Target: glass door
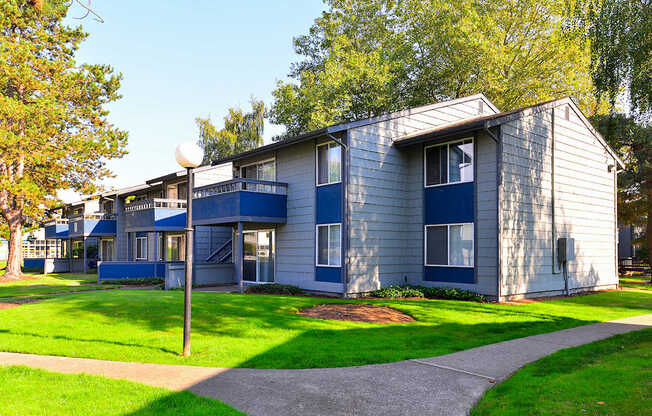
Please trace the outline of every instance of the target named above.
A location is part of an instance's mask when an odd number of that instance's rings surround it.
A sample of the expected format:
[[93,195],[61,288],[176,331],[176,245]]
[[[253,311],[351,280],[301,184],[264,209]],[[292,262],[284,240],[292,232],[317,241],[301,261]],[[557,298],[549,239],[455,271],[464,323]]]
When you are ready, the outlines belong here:
[[274,240],[274,230],[270,231],[252,231],[244,232],[243,263],[243,280],[254,282],[274,282],[274,276],[275,249]]
[[113,261],[114,242],[113,240],[101,240],[101,260],[104,261]]

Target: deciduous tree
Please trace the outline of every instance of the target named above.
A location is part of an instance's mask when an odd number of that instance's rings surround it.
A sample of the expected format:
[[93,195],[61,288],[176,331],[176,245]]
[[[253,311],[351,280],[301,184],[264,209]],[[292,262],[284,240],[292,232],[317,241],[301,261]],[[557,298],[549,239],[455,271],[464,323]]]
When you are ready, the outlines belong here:
[[230,155],[253,149],[263,144],[264,121],[266,110],[264,102],[251,98],[252,111],[246,113],[240,108],[229,108],[228,115],[224,117],[224,128],[218,129],[214,126],[210,118],[195,118],[196,123],[199,129],[199,144],[204,150],[204,157],[203,164],[209,164],[213,161]]
[[75,54],[80,44],[87,36],[80,27],[69,27],[62,23],[68,3],[62,0],[49,0],[57,5],[48,13],[41,13],[30,0],[5,0],[0,3],[0,212],[9,229],[9,257],[5,279],[15,279],[21,277],[21,231],[27,217],[36,222],[43,218],[47,209],[56,203],[56,190],[70,188],[86,194],[95,190],[94,181],[111,174],[105,165],[107,159],[123,156],[128,134],[116,128],[107,120],[108,112],[104,105],[120,98],[118,91],[121,78],[110,66],[79,64],[75,61]]

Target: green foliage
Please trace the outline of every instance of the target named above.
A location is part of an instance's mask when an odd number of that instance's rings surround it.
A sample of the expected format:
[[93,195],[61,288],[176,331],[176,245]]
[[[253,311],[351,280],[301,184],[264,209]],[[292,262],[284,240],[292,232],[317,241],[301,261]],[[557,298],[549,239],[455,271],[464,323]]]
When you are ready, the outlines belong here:
[[116,284],[128,286],[133,285],[137,286],[142,285],[156,285],[164,283],[164,279],[159,277],[147,277],[143,278],[126,278],[118,279],[102,280],[100,283],[104,285],[112,285]]
[[[652,125],[647,125],[638,121],[633,117],[617,113],[613,113],[605,116],[595,116],[591,118],[592,123],[610,145],[620,156],[626,166],[625,170],[618,174],[618,221],[624,225],[639,225],[646,224],[646,247],[652,246]],[[652,265],[652,258],[648,250],[647,255],[648,262]]]
[[492,0],[481,2],[470,0],[453,1],[440,0],[326,0],[328,9],[314,22],[308,33],[295,39],[295,51],[303,59],[292,65],[290,75],[292,82],[279,82],[273,94],[274,102],[270,112],[271,122],[285,126],[289,136],[341,121],[367,117],[381,113],[483,92],[503,111],[566,95],[572,95],[584,110],[591,113],[595,110],[589,67],[590,63],[588,44],[582,33],[567,22],[565,0]]
[[197,117],[195,121],[199,129],[199,144],[204,150],[204,157],[203,164],[207,165],[215,160],[252,149],[263,145],[264,119],[266,110],[264,102],[251,98],[251,104],[252,108],[251,112],[246,113],[240,108],[229,108],[228,115],[224,117],[224,127],[219,130],[213,125],[211,119]]
[[[118,91],[122,77],[106,65],[89,65],[76,62],[74,56],[80,44],[88,35],[79,27],[68,27],[62,23],[70,3],[63,0],[51,0],[49,13],[42,13],[30,0],[5,0],[0,3],[0,213],[9,227],[12,241],[19,240],[25,217],[37,222],[46,216],[46,210],[57,204],[56,193],[59,189],[73,189],[87,195],[95,190],[94,181],[110,174],[105,160],[122,156],[125,152],[127,133],[116,128],[108,121],[105,105],[120,98]],[[20,261],[19,244],[10,245],[8,275],[18,274]]]
[[649,0],[581,0],[576,2],[575,16],[584,27],[591,46],[591,73],[598,96],[607,95],[613,109],[616,104],[619,96],[624,93],[632,110],[648,120],[652,112],[652,14]]
[[445,299],[469,301],[481,302],[485,302],[485,296],[471,291],[447,287],[430,287],[401,285],[384,287],[370,293],[370,297],[383,298],[417,298],[440,299]]
[[268,284],[250,285],[246,287],[245,292],[253,294],[265,294],[288,295],[300,295],[305,293],[304,290],[296,286],[280,284],[272,283],[273,284]]
[[[97,259],[98,251],[98,247],[94,245],[88,245],[86,248],[86,259]],[[83,245],[81,245],[72,248],[71,253],[73,258],[84,259],[84,249]]]
[[649,393],[650,389],[650,363],[652,359],[652,330],[648,329],[615,336],[580,347],[565,349],[527,365],[506,380],[488,391],[471,412],[472,416],[495,415],[514,416],[529,415],[533,416],[556,415],[647,415],[652,407],[652,397]]

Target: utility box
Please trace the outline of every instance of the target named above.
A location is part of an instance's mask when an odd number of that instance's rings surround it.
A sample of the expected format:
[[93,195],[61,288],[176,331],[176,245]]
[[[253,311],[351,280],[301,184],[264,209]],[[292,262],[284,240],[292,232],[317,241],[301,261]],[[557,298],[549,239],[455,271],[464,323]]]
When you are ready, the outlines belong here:
[[558,261],[560,264],[565,263],[572,260],[575,260],[574,238],[563,237],[558,239]]

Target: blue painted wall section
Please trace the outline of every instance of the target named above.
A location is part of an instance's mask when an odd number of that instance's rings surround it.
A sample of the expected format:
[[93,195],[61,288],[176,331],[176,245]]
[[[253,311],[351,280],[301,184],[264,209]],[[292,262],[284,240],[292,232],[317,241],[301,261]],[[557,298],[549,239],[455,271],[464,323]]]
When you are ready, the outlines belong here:
[[[81,221],[76,221],[70,224],[69,233],[69,237],[96,236],[114,236],[116,233],[116,222],[114,219],[110,219],[93,220],[88,219]],[[74,231],[74,223],[77,222],[77,232]]]
[[[455,184],[426,188],[424,197],[425,201],[424,220],[424,225],[435,224],[468,223],[475,223],[474,212],[474,182]],[[434,267],[424,266],[424,281],[475,284],[475,277],[474,268],[454,267]]]
[[[342,183],[335,184],[325,185],[316,187],[316,224],[342,223]],[[342,267],[322,267],[316,266],[315,271],[315,280],[321,282],[342,283]]]
[[143,210],[128,212],[125,215],[125,228],[127,232],[142,231],[179,231],[184,229],[186,218],[186,210],[174,208],[151,208]]
[[470,183],[456,184],[425,188],[425,224],[441,224],[474,222],[474,183]]
[[100,263],[98,270],[98,280],[111,280],[131,278],[139,278],[156,277],[165,278],[166,263],[179,264],[183,264],[183,262],[148,262],[140,261],[138,262],[112,262]]
[[68,239],[68,231],[69,227],[68,224],[56,224],[54,225],[49,225],[44,227],[45,231],[45,239]]
[[426,266],[424,272],[424,281],[440,282],[463,283],[468,283],[472,284],[475,283],[474,268],[448,267],[432,267]]
[[317,205],[316,212],[316,224],[341,223],[342,205],[342,186],[341,182],[336,184],[326,185],[317,187],[316,196]]
[[325,282],[337,283],[341,283],[342,280],[341,267],[316,267],[316,281]]
[[45,259],[43,258],[25,258],[23,261],[23,268],[32,270],[33,269],[38,269],[42,272],[44,268]]
[[236,191],[193,200],[193,225],[200,225],[223,224],[238,222],[258,222],[285,223],[287,219],[287,195],[243,191]]

